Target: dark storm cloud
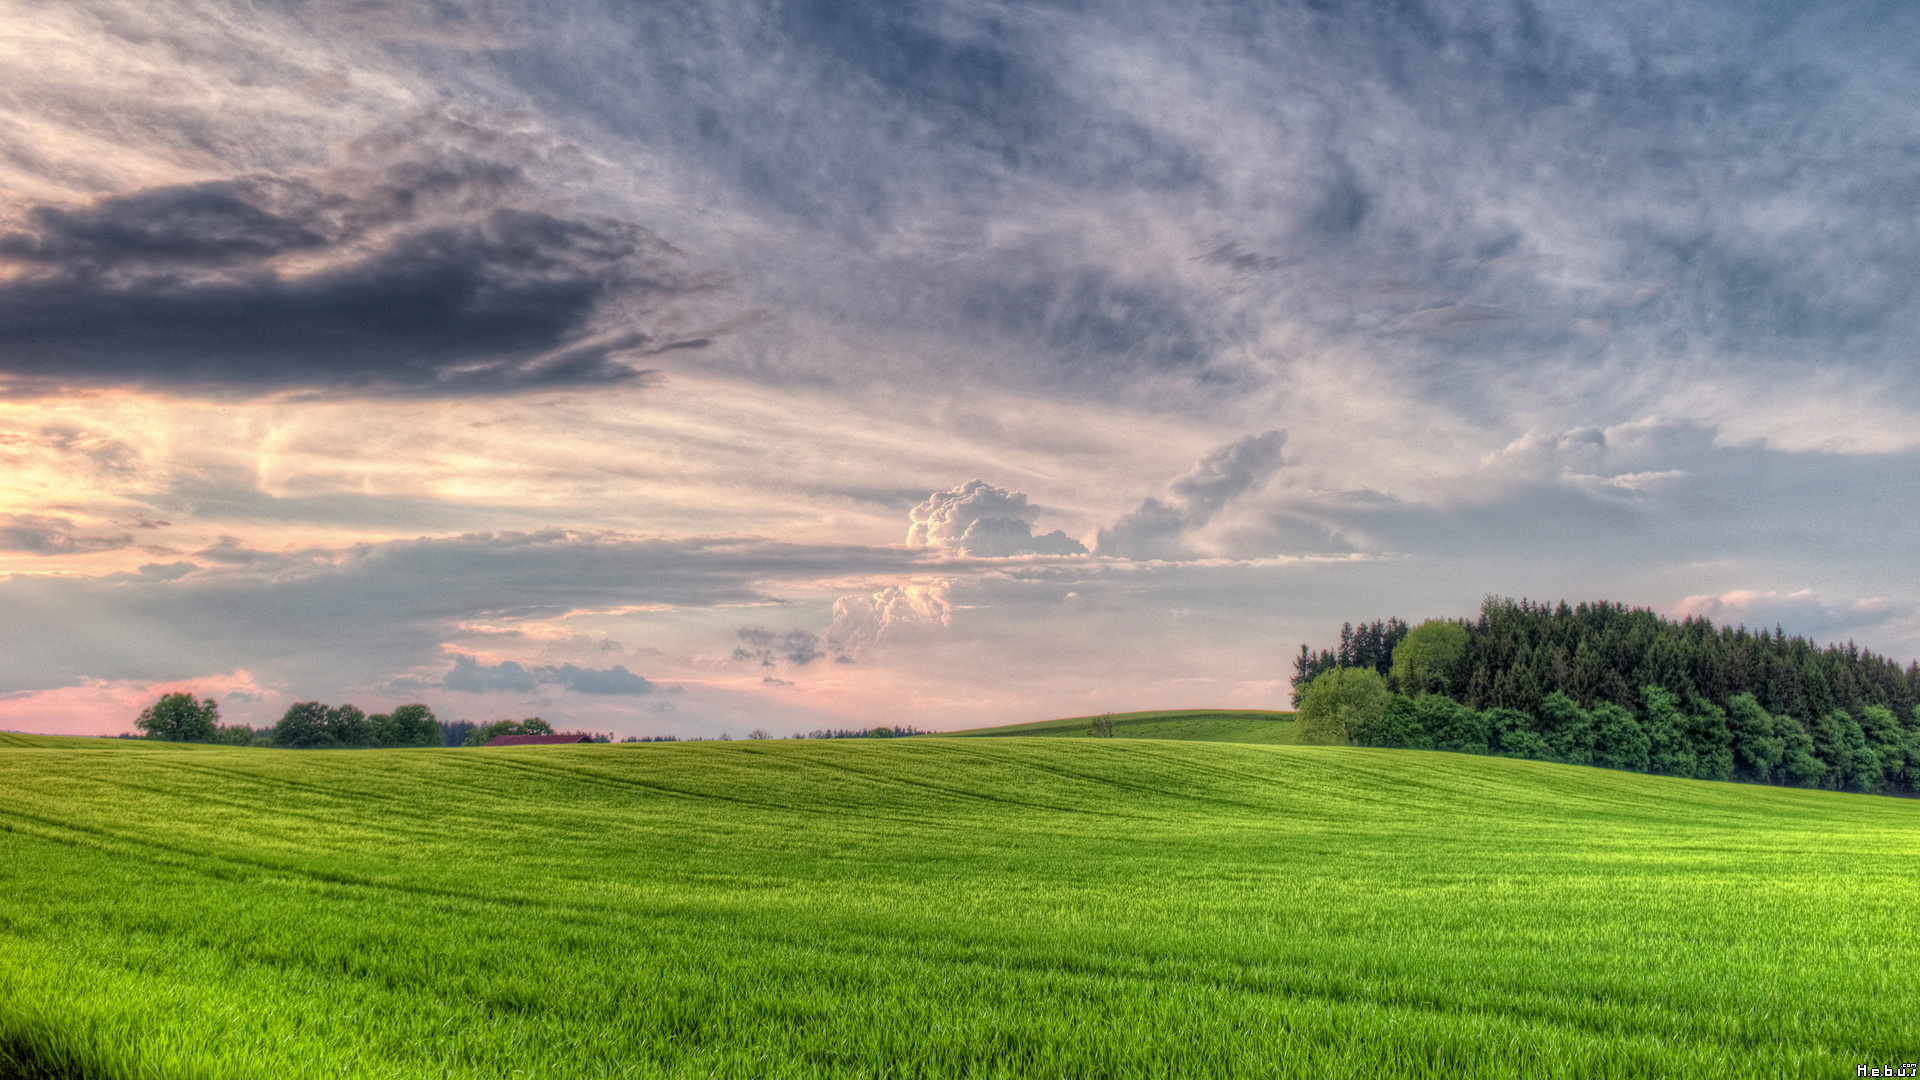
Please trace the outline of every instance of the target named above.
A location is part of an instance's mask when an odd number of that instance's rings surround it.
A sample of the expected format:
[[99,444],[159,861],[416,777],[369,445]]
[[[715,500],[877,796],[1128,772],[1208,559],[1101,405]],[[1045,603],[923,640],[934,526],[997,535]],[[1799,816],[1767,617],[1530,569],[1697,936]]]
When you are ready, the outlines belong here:
[[652,318],[667,301],[713,290],[718,279],[690,272],[680,251],[630,220],[565,214],[542,207],[519,163],[488,158],[503,148],[419,150],[372,170],[293,177],[260,176],[144,190],[77,207],[31,206],[17,229],[0,236],[0,259],[16,271],[0,281],[0,373],[45,383],[94,382],[274,389],[282,387],[410,392],[485,392],[536,386],[627,381],[647,376],[633,361],[665,351],[707,345],[706,333],[677,331]]

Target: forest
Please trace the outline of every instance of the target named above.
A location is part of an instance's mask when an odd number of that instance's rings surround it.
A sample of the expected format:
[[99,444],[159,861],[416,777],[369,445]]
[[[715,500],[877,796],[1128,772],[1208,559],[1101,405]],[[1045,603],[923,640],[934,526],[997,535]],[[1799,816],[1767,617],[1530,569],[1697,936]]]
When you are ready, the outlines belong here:
[[1550,604],[1489,596],[1476,619],[1430,620],[1415,628],[1398,619],[1344,625],[1337,648],[1299,652],[1292,681],[1303,724],[1325,741],[1501,754],[1691,777],[1912,794],[1920,780],[1920,663],[1901,664],[1850,643],[1822,645],[1784,631],[1717,626],[1705,618],[1669,619],[1650,610],[1614,603]]

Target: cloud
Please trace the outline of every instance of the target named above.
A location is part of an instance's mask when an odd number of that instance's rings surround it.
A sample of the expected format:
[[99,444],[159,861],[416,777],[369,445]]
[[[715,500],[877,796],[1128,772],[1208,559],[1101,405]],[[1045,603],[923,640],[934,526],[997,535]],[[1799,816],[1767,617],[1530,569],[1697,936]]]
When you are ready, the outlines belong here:
[[356,168],[159,186],[73,206],[33,205],[1,240],[0,330],[13,344],[0,359],[0,373],[33,381],[115,383],[266,390],[287,387],[411,393],[465,393],[645,378],[635,361],[673,349],[704,347],[710,332],[673,328],[668,304],[716,290],[719,278],[690,271],[680,250],[632,221],[554,210],[536,189],[530,157],[564,150],[443,116],[387,133],[356,148],[374,163]]
[[0,513],[0,551],[11,551],[43,555],[65,555],[114,550],[131,546],[134,538],[129,533],[107,534],[82,532],[68,519],[41,515]]
[[483,665],[470,656],[457,656],[452,670],[448,672],[441,685],[446,689],[467,693],[481,694],[495,692],[532,693],[535,688],[534,679],[524,666],[514,661],[505,661],[492,665]]
[[732,659],[737,662],[757,662],[762,666],[773,666],[780,661],[803,666],[824,655],[820,647],[819,635],[798,628],[781,634],[763,628],[750,626],[737,629],[735,636],[741,643],[733,652]]
[[534,676],[539,681],[556,683],[579,693],[598,695],[640,695],[654,693],[658,685],[641,676],[631,673],[621,664],[602,670],[578,667],[569,663],[553,667],[534,668]]
[[1165,498],[1147,497],[1138,508],[1098,533],[1096,549],[1100,554],[1139,559],[1181,558],[1191,554],[1185,540],[1191,532],[1211,522],[1229,502],[1270,478],[1280,465],[1286,432],[1272,430],[1223,446],[1197,461],[1191,470],[1169,483]]
[[1028,554],[1086,554],[1086,547],[1060,530],[1034,537],[1030,522],[1039,512],[1028,504],[1026,495],[997,487],[976,478],[948,491],[934,493],[908,513],[911,523],[906,542],[910,545],[940,548],[978,557],[1006,557]]
[[952,581],[943,579],[920,584],[891,586],[871,594],[842,597],[834,602],[832,624],[820,637],[837,657],[856,657],[888,637],[918,629],[949,626],[952,618]]
[[[99,678],[156,681],[236,668],[268,672],[306,694],[335,693],[341,685],[373,685],[399,673],[436,666],[445,644],[476,624],[512,629],[513,624],[635,609],[684,610],[778,603],[772,589],[874,574],[909,576],[922,557],[905,548],[790,544],[744,538],[639,539],[548,530],[534,533],[481,534],[279,552],[223,548],[223,561],[154,563],[109,575],[0,575],[0,603],[19,617],[0,622],[0,649],[8,658],[0,693]],[[503,678],[524,687],[512,670],[479,669],[457,673],[489,693]]]
[[447,690],[476,694],[495,693],[534,693],[539,684],[552,684],[580,693],[594,695],[642,695],[656,692],[658,685],[618,664],[607,669],[582,668],[570,663],[527,667],[510,660],[488,665],[466,655],[456,655],[454,666],[440,683]]
[[1693,595],[1682,600],[1672,609],[1675,617],[1702,617],[1724,625],[1744,625],[1759,631],[1779,626],[1792,634],[1805,635],[1817,641],[1831,640],[1849,632],[1877,627],[1898,619],[1912,619],[1917,611],[1912,605],[1894,603],[1883,597],[1866,598],[1847,603],[1835,603],[1822,600],[1811,588],[1784,592],[1741,589],[1718,595]]
[[797,628],[780,634],[760,627],[742,627],[734,633],[741,644],[732,653],[731,660],[773,667],[783,663],[801,667],[830,656],[836,664],[853,664],[884,641],[951,624],[953,581],[939,578],[930,582],[893,586],[868,594],[841,597],[833,602],[831,623],[825,631],[817,632]]

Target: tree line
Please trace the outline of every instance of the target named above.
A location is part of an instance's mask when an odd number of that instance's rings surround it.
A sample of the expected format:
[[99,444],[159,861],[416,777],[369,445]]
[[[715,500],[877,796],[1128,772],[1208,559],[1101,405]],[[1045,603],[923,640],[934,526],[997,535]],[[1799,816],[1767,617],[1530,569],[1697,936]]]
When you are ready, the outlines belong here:
[[[440,722],[426,704],[401,705],[390,712],[369,715],[354,705],[330,706],[319,701],[292,704],[272,728],[220,724],[217,703],[211,699],[197,700],[189,693],[165,694],[141,713],[134,723],[144,738],[167,741],[309,749],[481,746],[502,735],[556,734],[551,725],[539,717],[479,724],[469,721]],[[609,742],[609,735],[593,735],[594,742]]]
[[1698,778],[1900,793],[1920,792],[1920,664],[1901,665],[1852,644],[1819,646],[1804,637],[1715,625],[1702,617],[1672,621],[1649,610],[1611,603],[1551,605],[1489,597],[1476,620],[1430,620],[1415,628],[1397,620],[1343,627],[1340,648],[1316,652],[1304,647],[1295,662],[1295,701],[1304,737],[1316,741],[1488,753]]

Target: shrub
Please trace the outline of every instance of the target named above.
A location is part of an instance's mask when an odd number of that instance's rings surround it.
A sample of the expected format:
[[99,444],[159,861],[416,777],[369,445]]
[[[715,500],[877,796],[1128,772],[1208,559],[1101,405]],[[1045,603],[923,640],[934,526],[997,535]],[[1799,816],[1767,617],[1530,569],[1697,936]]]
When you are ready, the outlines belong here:
[[1537,760],[1552,760],[1553,749],[1537,731],[1535,718],[1527,712],[1510,708],[1496,708],[1486,712],[1490,733],[1490,743],[1493,749],[1504,755]]
[[1365,729],[1379,717],[1386,707],[1391,696],[1382,677],[1371,668],[1336,668],[1317,675],[1301,694],[1297,730],[1303,743],[1344,744],[1352,741],[1354,732]]
[[1414,698],[1396,694],[1391,696],[1379,714],[1357,725],[1349,734],[1357,745],[1380,747],[1399,747],[1415,749],[1432,749],[1432,740],[1420,720]]
[[1657,686],[1646,686],[1642,690],[1643,712],[1643,725],[1650,740],[1649,771],[1663,775],[1692,777],[1697,763],[1695,755],[1686,734],[1686,719],[1679,708],[1678,699],[1671,693]]
[[1541,700],[1539,711],[1539,733],[1551,750],[1552,760],[1573,764],[1587,765],[1593,762],[1595,734],[1592,715],[1582,708],[1572,699],[1560,691],[1554,691]]
[[1592,710],[1595,730],[1594,763],[1604,767],[1643,772],[1647,770],[1650,757],[1651,742],[1644,728],[1630,711],[1611,703],[1603,703]]

